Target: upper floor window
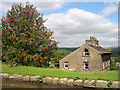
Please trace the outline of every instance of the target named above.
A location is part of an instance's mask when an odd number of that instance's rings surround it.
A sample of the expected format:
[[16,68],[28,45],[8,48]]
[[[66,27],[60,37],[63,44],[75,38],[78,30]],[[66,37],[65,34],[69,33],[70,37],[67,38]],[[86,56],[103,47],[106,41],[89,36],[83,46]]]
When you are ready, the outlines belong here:
[[88,49],[85,49],[84,52],[84,56],[89,56],[89,53]]

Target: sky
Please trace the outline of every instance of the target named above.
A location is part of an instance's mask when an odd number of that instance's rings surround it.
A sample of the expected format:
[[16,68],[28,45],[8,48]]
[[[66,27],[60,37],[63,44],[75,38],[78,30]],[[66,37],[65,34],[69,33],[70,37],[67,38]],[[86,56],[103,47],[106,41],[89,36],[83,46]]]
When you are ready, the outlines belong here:
[[[118,46],[118,6],[117,1],[111,2],[104,1],[96,2],[92,2],[76,1],[71,1],[55,0],[49,0],[49,2],[45,1],[46,0],[40,2],[40,1],[31,0],[27,0],[36,7],[38,11],[39,12],[44,14],[44,19],[49,19],[45,22],[45,26],[54,32],[54,36],[56,41],[60,42],[58,45],[58,47],[79,47],[84,44],[85,44],[85,40],[89,39],[90,36],[92,36],[98,39],[99,41],[99,45],[105,47],[114,47]],[[11,5],[14,3],[19,3],[22,1],[18,2],[15,2],[15,0],[5,0],[7,1],[3,1],[0,3],[0,7],[2,8],[0,11],[2,14],[0,17],[0,18],[6,16],[6,13],[9,8],[10,10]],[[26,1],[22,2],[24,4],[25,2]]]

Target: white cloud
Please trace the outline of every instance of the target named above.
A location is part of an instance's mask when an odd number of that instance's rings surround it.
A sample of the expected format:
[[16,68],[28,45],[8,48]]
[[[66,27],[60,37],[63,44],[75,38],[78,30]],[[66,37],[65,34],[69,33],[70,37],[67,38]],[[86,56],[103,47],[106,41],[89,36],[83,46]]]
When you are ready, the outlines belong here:
[[[31,2],[29,3],[35,5],[33,6],[37,8],[38,12],[44,12],[42,11],[47,12],[52,11],[58,9],[62,8],[62,7],[64,3],[60,0],[55,0],[57,1],[51,0],[47,1],[49,0],[44,1],[42,0],[38,1],[32,0],[28,0],[28,2]],[[0,19],[4,16],[5,16],[7,11],[10,10],[12,5],[15,4],[23,3],[24,5],[27,1],[26,0],[22,1],[24,0],[20,1],[22,0],[15,2],[17,1],[13,0],[13,2],[9,2],[11,1],[7,2],[6,1],[4,2],[0,2],[0,7],[1,7],[0,11],[1,15],[0,14]]]
[[[54,35],[56,40],[60,42],[59,46],[62,47],[73,47],[80,46],[86,42],[84,41],[90,37],[90,36],[94,36],[99,39],[100,39],[101,45],[106,46],[117,46],[117,32],[118,34],[117,24],[112,23],[107,19],[103,18],[102,16],[91,13],[80,9],[74,8],[69,10],[65,13],[58,13],[44,16],[45,19],[48,19],[45,24],[47,27],[54,31]],[[103,42],[101,38],[101,37],[105,38]],[[110,39],[113,38],[115,39]]]
[[12,5],[13,5],[13,3],[7,2],[6,3],[2,3],[1,5],[2,9],[0,9],[0,10],[2,13],[2,14],[7,12],[7,10],[10,10]]
[[[63,2],[38,2],[40,3],[36,2],[30,2],[37,7],[38,11],[49,11],[58,9],[62,8]],[[56,0],[58,1],[60,0]]]
[[16,2],[16,0],[11,1],[13,2],[7,1],[9,2],[4,1],[0,3],[3,3],[1,5],[2,9],[0,9],[0,12],[5,13],[6,13],[8,9],[10,9],[13,4],[16,3],[21,3],[25,4],[27,1],[31,3],[29,4],[33,4],[38,10],[39,11],[47,11],[45,12],[49,11],[54,10],[61,8],[63,7],[61,6],[65,3],[61,1],[63,0],[54,0],[56,1],[52,0],[44,0],[44,1],[42,0],[38,1],[40,0],[21,0]]
[[101,13],[102,16],[105,17],[117,11],[118,8],[116,7],[118,6],[111,3],[110,4],[110,5],[103,9]]

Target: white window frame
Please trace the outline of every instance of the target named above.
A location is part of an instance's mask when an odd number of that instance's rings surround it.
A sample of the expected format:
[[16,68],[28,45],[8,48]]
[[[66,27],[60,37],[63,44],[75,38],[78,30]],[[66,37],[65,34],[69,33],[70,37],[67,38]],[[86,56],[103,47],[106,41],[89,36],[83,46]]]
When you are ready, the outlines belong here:
[[[69,65],[68,62],[64,62],[64,68],[67,69],[68,69]],[[67,63],[68,67],[65,67]]]
[[107,62],[106,60],[106,67],[108,67]]
[[[89,50],[88,52],[85,52],[86,49],[85,48],[83,55],[86,56],[90,56],[86,54],[89,54]],[[87,48],[87,50],[88,50],[88,49]]]
[[103,61],[103,70],[105,68],[104,63]]
[[86,67],[85,63],[86,64],[85,62],[84,65],[84,70],[88,70],[89,68],[89,63],[88,65],[88,69],[85,68]]
[[[85,68],[86,66],[85,67],[86,62],[85,64],[84,62],[84,70],[88,70],[89,68],[89,62],[88,65],[88,69]],[[86,59],[85,61],[87,61]]]
[[104,68],[106,68],[106,62],[104,60]]
[[110,60],[108,60],[108,66],[110,66]]
[[107,62],[107,66],[109,66],[109,59]]

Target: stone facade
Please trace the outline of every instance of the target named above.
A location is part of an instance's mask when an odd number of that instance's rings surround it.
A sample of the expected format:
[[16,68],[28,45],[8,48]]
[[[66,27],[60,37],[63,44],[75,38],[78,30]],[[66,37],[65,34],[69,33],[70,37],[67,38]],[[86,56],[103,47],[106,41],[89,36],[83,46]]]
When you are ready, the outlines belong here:
[[92,72],[106,70],[110,70],[110,60],[111,52],[109,52],[109,51],[105,49],[98,45],[100,44],[98,43],[99,41],[93,37],[90,37],[90,40],[86,40],[86,44],[83,45],[75,51],[67,56],[61,60],[59,62],[59,68],[62,69],[74,70],[78,72]]

